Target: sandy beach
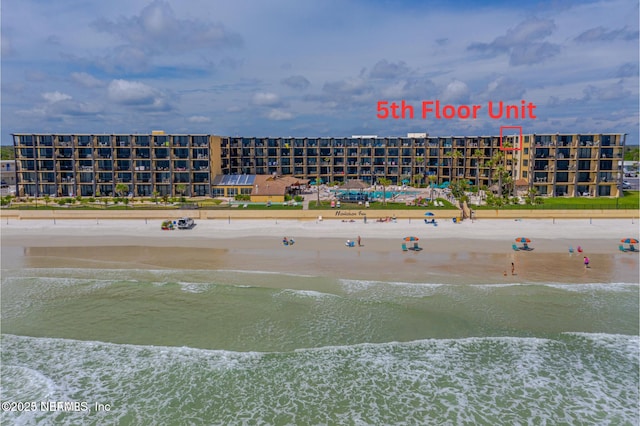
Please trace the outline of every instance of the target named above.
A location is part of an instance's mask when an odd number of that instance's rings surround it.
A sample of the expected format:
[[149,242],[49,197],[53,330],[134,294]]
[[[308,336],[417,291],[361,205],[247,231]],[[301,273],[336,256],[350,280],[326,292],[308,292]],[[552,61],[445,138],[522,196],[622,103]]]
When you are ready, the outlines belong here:
[[[419,220],[401,219],[397,223],[273,220],[199,220],[193,230],[161,231],[160,220],[10,220],[1,224],[2,297],[1,301],[3,386],[8,400],[23,400],[25,395],[44,401],[84,400],[112,404],[112,412],[73,413],[69,424],[111,423],[143,413],[167,411],[151,423],[180,424],[172,415],[193,412],[193,400],[201,401],[208,419],[194,423],[235,424],[240,417],[250,423],[287,424],[342,424],[353,413],[382,413],[361,422],[368,424],[441,424],[446,412],[470,412],[445,423],[513,424],[532,418],[540,424],[637,424],[638,378],[638,361],[638,253],[619,252],[620,238],[638,238],[637,220],[481,220],[459,224],[442,220],[436,228]],[[417,236],[422,252],[400,250],[406,236]],[[516,237],[529,237],[533,252],[512,251]],[[53,413],[34,413],[40,418],[2,423],[44,423]],[[346,247],[344,241],[361,236],[362,246]],[[282,237],[295,238],[295,245],[283,246]],[[297,414],[281,422],[283,409]],[[568,247],[583,247],[583,253],[569,254]],[[584,268],[583,255],[590,256],[591,268]],[[378,400],[385,413],[371,404]]]
[[[621,238],[638,238],[638,223],[631,220],[489,220],[455,224],[449,221],[440,221],[438,226],[426,225],[423,221],[403,219],[394,223],[323,221],[266,220],[199,221],[193,230],[161,231],[159,221],[129,220],[60,220],[56,222],[41,220],[4,222],[1,228],[3,268],[9,262],[22,262],[29,267],[64,267],[218,269],[256,270],[318,276],[348,277],[355,279],[376,279],[409,282],[480,282],[493,283],[542,281],[577,283],[638,282],[638,253],[622,253],[617,249]],[[529,237],[534,252],[512,251],[515,237]],[[422,252],[402,251],[403,237],[417,236]],[[346,240],[356,240],[359,235],[363,246],[345,247]],[[296,240],[294,246],[284,246],[281,239],[285,236]],[[583,268],[584,255],[591,259],[590,269]],[[510,274],[513,261],[515,275]],[[570,245],[576,251],[569,254]],[[578,245],[584,250],[577,253]]]

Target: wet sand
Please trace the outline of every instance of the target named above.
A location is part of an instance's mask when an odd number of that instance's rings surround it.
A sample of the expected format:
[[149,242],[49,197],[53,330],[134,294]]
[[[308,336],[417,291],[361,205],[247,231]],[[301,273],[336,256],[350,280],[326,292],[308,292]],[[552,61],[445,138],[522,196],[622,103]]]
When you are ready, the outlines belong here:
[[[554,224],[547,221],[528,221],[524,223],[504,220],[434,226],[414,222],[374,224],[332,222],[316,223],[291,221],[274,224],[269,221],[201,222],[191,231],[161,231],[158,226],[132,221],[103,221],[99,224],[60,220],[55,226],[45,221],[26,221],[2,227],[2,267],[45,267],[131,269],[218,269],[279,272],[304,275],[405,282],[450,283],[511,283],[534,282],[579,283],[637,283],[639,279],[639,254],[618,252],[619,236],[637,234],[637,224],[618,220],[601,221],[596,223],[569,220]],[[531,236],[533,252],[513,251],[514,234]],[[421,251],[401,251],[403,236],[418,235]],[[362,235],[362,247],[345,247],[346,238],[354,239]],[[295,237],[295,246],[283,246],[282,236]],[[582,253],[569,254],[568,246],[584,248]],[[583,266],[583,255],[590,257],[590,269]],[[511,261],[515,267],[515,275],[511,275]]]
[[[508,252],[502,244],[489,241],[478,241],[462,250],[457,250],[454,243],[429,247],[419,252],[401,252],[399,242],[386,240],[371,240],[363,247],[347,248],[341,240],[331,239],[316,240],[299,239],[294,246],[285,247],[266,240],[254,239],[219,241],[219,247],[100,246],[40,247],[4,247],[2,253],[2,267],[46,268],[135,269],[216,269],[279,272],[294,274],[342,278],[406,282],[449,283],[517,283],[528,282],[595,283],[638,282],[638,255],[626,253],[588,253],[591,262],[590,269],[585,269],[582,255],[539,251],[527,252]],[[515,267],[515,275],[511,275],[511,261]]]

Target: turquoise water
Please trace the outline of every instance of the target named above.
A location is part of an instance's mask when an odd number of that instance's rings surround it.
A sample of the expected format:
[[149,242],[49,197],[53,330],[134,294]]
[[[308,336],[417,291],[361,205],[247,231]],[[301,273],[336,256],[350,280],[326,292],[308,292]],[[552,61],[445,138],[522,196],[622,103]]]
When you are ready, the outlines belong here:
[[[334,193],[339,197],[345,195],[350,194],[354,195],[363,194],[367,195],[369,200],[372,201],[379,199],[383,199],[383,191],[371,191],[349,190],[339,190]],[[390,199],[396,196],[405,195],[411,195],[415,196],[421,193],[418,191],[384,191],[384,196],[386,199]]]
[[[88,412],[3,412],[1,424],[489,424],[638,424],[639,376],[639,290],[638,283],[473,285],[369,281],[259,272],[49,268],[2,270],[2,381],[0,390],[2,401],[87,401]],[[110,410],[95,411],[95,403],[108,404]]]

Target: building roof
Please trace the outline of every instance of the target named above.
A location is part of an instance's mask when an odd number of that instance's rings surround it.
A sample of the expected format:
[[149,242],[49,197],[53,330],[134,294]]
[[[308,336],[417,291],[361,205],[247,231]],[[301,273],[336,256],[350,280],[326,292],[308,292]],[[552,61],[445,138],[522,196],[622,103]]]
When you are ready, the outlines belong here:
[[305,179],[302,179],[290,176],[256,175],[253,188],[251,195],[282,195],[286,194],[288,188],[295,186],[307,185],[309,181]]
[[365,183],[358,179],[349,179],[343,186],[342,184],[342,189],[364,189],[369,187],[370,185]]
[[255,175],[216,175],[213,181],[213,185],[222,186],[252,186],[257,176]]

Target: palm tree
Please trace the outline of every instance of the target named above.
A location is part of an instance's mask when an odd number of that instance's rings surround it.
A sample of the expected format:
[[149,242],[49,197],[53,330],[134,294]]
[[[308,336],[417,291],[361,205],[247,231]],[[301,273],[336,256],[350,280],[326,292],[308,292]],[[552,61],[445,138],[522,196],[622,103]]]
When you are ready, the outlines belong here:
[[430,197],[432,201],[433,199],[433,189],[434,183],[437,179],[437,177],[436,175],[430,174],[428,177],[429,182],[431,190],[431,195]]
[[124,196],[127,194],[129,190],[129,186],[123,183],[118,183],[115,188],[116,194],[118,194],[120,196]]
[[463,157],[463,155],[460,151],[456,150],[454,150],[451,155],[452,159],[456,166],[456,180],[460,174],[459,171],[459,159]]
[[383,186],[383,202],[385,206],[386,204],[386,186],[390,185],[391,183],[391,181],[389,179],[385,178],[380,178],[377,180],[379,184]]
[[448,159],[449,167],[449,180],[450,184],[452,180],[453,168],[453,164],[452,160],[453,156],[453,152],[451,151],[449,151],[444,154],[444,157]]
[[[515,188],[515,177],[513,173],[514,172],[513,163],[513,144],[510,139],[506,138],[503,143],[503,147],[505,151],[503,158],[504,166],[505,168],[504,173],[510,175],[511,179],[508,179],[508,176],[505,176],[505,186],[510,186],[510,183],[514,183],[513,187]],[[510,153],[511,157],[510,162],[508,158],[507,158]],[[507,191],[508,195],[512,191]]]
[[181,183],[181,184],[176,185],[176,192],[178,192],[183,197],[186,190],[186,185]]
[[[416,163],[419,167],[418,173],[423,176],[424,176],[424,169],[423,164],[424,166],[425,158],[422,156],[418,156],[415,161]],[[422,183],[422,178],[420,180]]]
[[479,195],[480,189],[480,159],[484,154],[482,150],[481,149],[477,149],[473,152],[473,156],[476,160],[476,184],[478,193]]
[[317,196],[317,207],[320,208],[320,186],[322,182],[322,180],[319,175],[316,179]]
[[493,154],[492,161],[492,165],[497,173],[498,175],[499,197],[502,198],[502,181],[504,170],[505,170],[503,160],[505,155],[499,151]]

